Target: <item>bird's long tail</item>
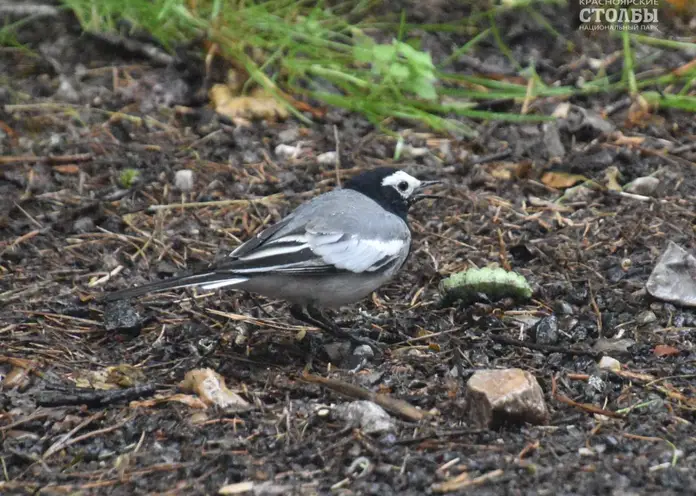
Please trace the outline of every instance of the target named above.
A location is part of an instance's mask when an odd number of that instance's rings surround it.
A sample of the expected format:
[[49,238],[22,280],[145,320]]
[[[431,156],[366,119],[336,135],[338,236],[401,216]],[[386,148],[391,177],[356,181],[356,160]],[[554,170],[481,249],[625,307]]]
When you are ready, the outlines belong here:
[[209,272],[203,273],[176,277],[114,292],[110,293],[103,298],[104,301],[112,301],[136,297],[150,293],[174,289],[197,286],[205,290],[210,290],[222,287],[240,284],[247,281],[248,277],[239,276],[233,273],[225,272]]

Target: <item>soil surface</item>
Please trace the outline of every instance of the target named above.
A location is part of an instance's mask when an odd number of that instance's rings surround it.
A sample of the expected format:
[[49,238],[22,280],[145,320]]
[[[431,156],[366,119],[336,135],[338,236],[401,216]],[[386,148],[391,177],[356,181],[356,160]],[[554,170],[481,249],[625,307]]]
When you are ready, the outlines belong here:
[[[1,494],[215,494],[225,485],[249,481],[256,494],[431,494],[456,479],[453,492],[485,494],[676,494],[696,491],[695,311],[651,299],[644,286],[668,240],[695,251],[696,122],[689,113],[640,113],[622,93],[587,96],[566,102],[593,113],[573,129],[560,129],[556,141],[544,124],[475,123],[478,139],[437,136],[403,122],[398,125],[410,150],[394,163],[396,140],[377,131],[358,115],[318,106],[313,127],[294,121],[230,121],[207,107],[204,71],[197,47],[189,47],[170,65],[119,42],[86,36],[69,16],[28,24],[19,34],[27,49],[0,49],[0,366]],[[385,355],[359,364],[343,345],[292,319],[285,303],[230,291],[203,293],[173,291],[107,307],[98,300],[107,292],[205,266],[310,198],[364,169],[392,164],[422,178],[444,180],[443,200],[418,203],[409,217],[414,236],[412,255],[399,276],[372,297],[336,314],[343,325],[388,344]],[[573,33],[565,11],[550,16],[568,40],[557,39],[523,15],[500,20],[499,29],[523,68],[535,61],[540,77],[549,84],[586,78],[596,63],[604,63],[608,78],[621,78],[621,61],[611,57],[621,40]],[[464,399],[467,379],[478,369],[514,367],[532,372],[543,389],[550,414],[548,426],[510,425],[485,430],[470,423]],[[311,372],[403,400],[429,414],[417,423],[391,413],[394,430],[371,435],[335,416],[332,409],[357,398],[349,391],[323,387],[302,378],[312,349]],[[453,272],[495,264],[520,273],[535,291],[528,302],[503,301],[443,306],[437,284]],[[188,371],[212,368],[249,404],[246,409],[207,407],[179,386]],[[667,72],[691,60],[688,53],[639,46],[636,71]],[[491,40],[451,69],[479,74],[474,59],[503,77],[515,71]],[[436,59],[468,38],[451,33],[425,36],[424,45]],[[651,194],[623,195],[611,188],[651,174],[661,181]],[[464,14],[439,1],[426,22]],[[593,180],[596,187],[563,190],[571,173]],[[563,99],[532,101],[529,111],[550,114]],[[183,192],[174,175],[181,170],[193,170],[193,185]],[[596,363],[605,354],[621,362],[620,371],[600,370]],[[555,314],[558,332],[542,332],[536,321]],[[318,163],[317,156],[339,149],[340,166]],[[523,102],[499,102],[503,110],[518,112]],[[276,147],[301,143],[294,157]]]

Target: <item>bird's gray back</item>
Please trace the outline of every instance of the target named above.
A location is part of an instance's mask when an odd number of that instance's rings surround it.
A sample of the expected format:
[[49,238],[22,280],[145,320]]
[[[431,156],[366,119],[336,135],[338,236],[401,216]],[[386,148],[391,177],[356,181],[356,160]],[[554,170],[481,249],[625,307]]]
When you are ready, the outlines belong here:
[[322,233],[342,233],[350,235],[357,235],[365,239],[372,239],[381,241],[396,240],[402,240],[410,242],[410,231],[405,221],[399,217],[387,211],[372,199],[356,191],[347,189],[336,189],[321,195],[302,205],[295,210],[287,220],[286,224],[272,236],[273,238],[307,230]]

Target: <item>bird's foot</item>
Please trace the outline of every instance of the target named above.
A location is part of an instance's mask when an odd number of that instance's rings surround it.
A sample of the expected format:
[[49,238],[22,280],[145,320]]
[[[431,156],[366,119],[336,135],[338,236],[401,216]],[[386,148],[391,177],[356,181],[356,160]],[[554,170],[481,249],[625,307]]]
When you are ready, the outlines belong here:
[[337,338],[349,340],[355,347],[366,345],[371,348],[376,355],[381,355],[384,349],[388,346],[384,343],[379,342],[366,337],[356,335],[355,332],[348,331],[337,326],[335,328],[329,332]]
[[359,336],[354,332],[348,331],[340,327],[325,316],[322,312],[315,308],[310,306],[306,307],[294,306],[291,309],[291,314],[297,319],[317,327],[330,334],[336,338],[349,341],[356,347],[364,345],[369,346],[376,356],[382,355],[386,345],[365,337]]

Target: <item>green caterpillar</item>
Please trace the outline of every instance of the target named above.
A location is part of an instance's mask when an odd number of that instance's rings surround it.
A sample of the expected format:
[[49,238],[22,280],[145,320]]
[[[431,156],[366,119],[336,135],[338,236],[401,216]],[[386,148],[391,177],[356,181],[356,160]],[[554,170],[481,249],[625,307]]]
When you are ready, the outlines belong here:
[[507,297],[511,297],[517,300],[525,300],[530,298],[533,292],[531,287],[523,276],[514,272],[509,272],[501,268],[482,268],[480,269],[471,269],[456,273],[442,280],[439,286],[439,290],[442,295],[442,304],[446,306],[461,300],[466,304],[477,300],[480,294],[485,294],[490,300],[495,301]]

